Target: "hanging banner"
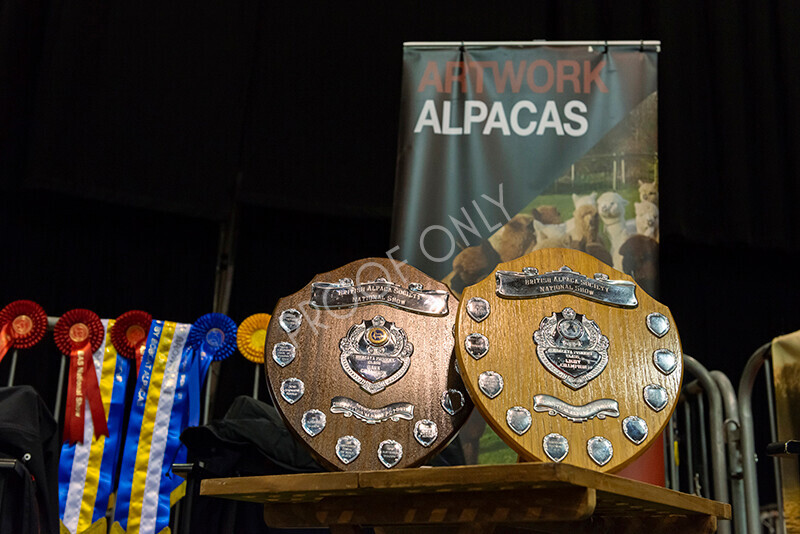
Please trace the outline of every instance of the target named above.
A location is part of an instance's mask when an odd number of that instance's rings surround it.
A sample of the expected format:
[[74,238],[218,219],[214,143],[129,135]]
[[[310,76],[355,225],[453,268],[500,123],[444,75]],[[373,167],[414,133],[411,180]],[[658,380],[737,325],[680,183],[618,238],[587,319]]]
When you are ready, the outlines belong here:
[[580,249],[631,275],[648,291],[653,292],[657,284],[658,222],[657,159],[657,41],[630,43],[407,43],[404,47],[402,94],[391,257],[405,261],[447,283],[456,292],[486,276],[499,261],[509,261],[537,248],[560,247]]
[[115,321],[102,320],[105,333],[104,341],[98,350],[94,352],[92,359],[107,420],[108,436],[95,436],[93,421],[88,403],[83,406],[85,412],[83,432],[83,440],[73,444],[67,443],[62,445],[59,467],[59,500],[60,516],[64,528],[72,534],[78,534],[84,532],[97,522],[105,519],[110,495],[116,486],[116,477],[119,454],[118,454],[125,414],[124,408],[130,362],[118,355],[110,341],[110,331]]
[[[498,263],[510,261],[537,249],[554,247],[579,249],[632,276],[647,293],[657,295],[658,253],[657,58],[660,45],[656,40],[631,42],[527,43],[406,43],[404,47],[398,151],[390,257],[408,263],[445,282],[456,293],[488,276]],[[475,417],[459,433],[468,463],[499,463],[515,461],[517,456]],[[653,446],[654,464],[663,464],[660,449]]]

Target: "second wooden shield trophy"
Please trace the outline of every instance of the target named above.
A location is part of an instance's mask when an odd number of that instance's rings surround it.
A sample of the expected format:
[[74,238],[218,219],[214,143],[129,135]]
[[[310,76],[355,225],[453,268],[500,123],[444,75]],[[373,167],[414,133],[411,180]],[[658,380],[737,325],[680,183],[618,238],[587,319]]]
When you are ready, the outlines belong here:
[[378,258],[357,261],[330,272],[318,275],[302,290],[278,301],[267,331],[265,366],[272,398],[289,427],[326,467],[341,470],[370,470],[418,466],[445,446],[468,416],[473,407],[455,367],[453,331],[458,302],[445,285],[406,264]]
[[458,359],[467,388],[485,420],[524,459],[562,462],[602,471],[617,471],[643,452],[666,425],[677,402],[683,374],[681,345],[671,312],[639,288],[630,277],[581,252],[563,249],[543,249],[498,266],[490,276],[464,290],[456,326]]

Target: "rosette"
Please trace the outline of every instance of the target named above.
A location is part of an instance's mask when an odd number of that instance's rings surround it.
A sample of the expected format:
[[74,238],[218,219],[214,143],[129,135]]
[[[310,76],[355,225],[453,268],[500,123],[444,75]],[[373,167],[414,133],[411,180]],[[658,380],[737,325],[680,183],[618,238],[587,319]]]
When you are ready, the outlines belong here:
[[56,323],[54,331],[54,340],[61,353],[70,357],[70,365],[64,431],[64,442],[74,443],[83,440],[84,422],[84,398],[91,412],[96,437],[103,435],[108,436],[108,429],[97,377],[92,357],[102,344],[105,332],[102,322],[94,312],[84,309],[76,309],[66,312]]
[[264,360],[264,350],[266,338],[266,332],[271,316],[265,313],[261,313],[248,316],[239,326],[237,336],[237,343],[240,353],[247,359],[255,363],[263,364]]
[[137,374],[139,370],[146,345],[148,334],[152,320],[152,316],[148,313],[140,310],[131,310],[119,316],[116,320],[110,332],[111,341],[118,354],[128,359],[135,359]]
[[189,373],[189,401],[188,405],[189,413],[189,426],[195,426],[199,423],[200,415],[200,390],[211,362],[224,360],[232,355],[236,346],[237,327],[234,321],[224,314],[216,313],[209,313],[202,316],[193,324],[187,339],[186,349],[194,352]]
[[30,348],[39,342],[45,334],[47,325],[47,316],[43,308],[35,302],[27,300],[17,300],[4,307],[0,312],[0,362],[11,348]]

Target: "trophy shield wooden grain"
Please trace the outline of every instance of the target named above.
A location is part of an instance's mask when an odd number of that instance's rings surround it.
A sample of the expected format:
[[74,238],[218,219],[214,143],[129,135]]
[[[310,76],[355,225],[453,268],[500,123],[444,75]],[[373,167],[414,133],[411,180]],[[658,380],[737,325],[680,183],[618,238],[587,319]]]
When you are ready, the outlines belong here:
[[264,364],[273,401],[289,427],[325,467],[338,470],[369,470],[411,467],[421,464],[441,450],[450,441],[473,408],[455,364],[453,333],[458,302],[446,286],[407,264],[381,258],[359,260],[314,278],[305,288],[278,301],[267,331]]
[[662,432],[677,403],[683,372],[681,343],[669,309],[649,296],[628,276],[579,251],[563,249],[543,249],[498,266],[491,275],[463,291],[456,325],[458,362],[469,393],[487,422],[523,459],[560,462],[607,472],[617,471],[641,454]]

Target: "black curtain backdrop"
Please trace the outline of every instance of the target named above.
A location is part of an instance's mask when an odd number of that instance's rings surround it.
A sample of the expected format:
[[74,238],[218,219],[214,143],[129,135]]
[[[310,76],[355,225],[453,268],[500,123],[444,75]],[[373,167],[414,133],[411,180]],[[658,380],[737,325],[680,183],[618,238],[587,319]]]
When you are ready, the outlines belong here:
[[[296,291],[316,273],[388,250],[397,136],[403,41],[661,39],[659,62],[661,237],[661,300],[673,310],[686,352],[737,381],[748,355],[774,336],[800,329],[798,266],[798,106],[798,11],[790,1],[514,1],[300,3],[245,0],[175,2],[74,0],[0,0],[0,227],[4,243],[0,274],[0,305],[22,297],[39,301],[52,316],[76,307],[88,307],[109,318],[138,307],[159,318],[188,322],[211,310],[220,222],[238,202],[240,223],[230,316],[238,322],[256,312],[270,312],[279,297]],[[52,398],[59,358],[50,343],[20,362],[20,382],[33,383]],[[235,395],[251,391],[252,365],[237,356],[223,365],[217,415],[221,415]]]

